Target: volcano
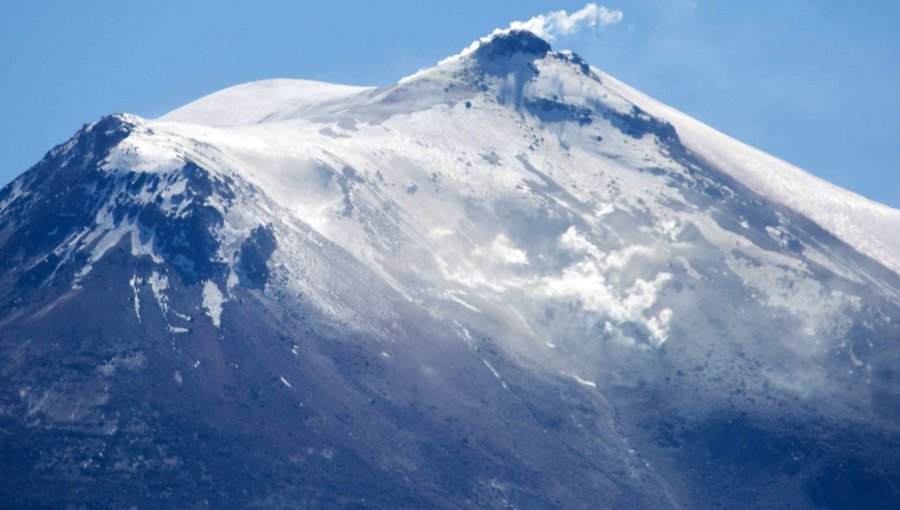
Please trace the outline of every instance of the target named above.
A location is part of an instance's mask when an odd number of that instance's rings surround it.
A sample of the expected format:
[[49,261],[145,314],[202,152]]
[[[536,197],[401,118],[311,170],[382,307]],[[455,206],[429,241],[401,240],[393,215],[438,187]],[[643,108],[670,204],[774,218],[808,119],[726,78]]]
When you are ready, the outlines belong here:
[[263,80],[218,91],[153,120],[117,113],[87,125],[0,192],[0,506],[10,508],[243,508],[514,509],[899,508],[900,500],[900,211],[869,201],[737,141],[640,93],[528,31],[503,30],[477,41],[462,52],[385,88],[365,88],[297,80]]

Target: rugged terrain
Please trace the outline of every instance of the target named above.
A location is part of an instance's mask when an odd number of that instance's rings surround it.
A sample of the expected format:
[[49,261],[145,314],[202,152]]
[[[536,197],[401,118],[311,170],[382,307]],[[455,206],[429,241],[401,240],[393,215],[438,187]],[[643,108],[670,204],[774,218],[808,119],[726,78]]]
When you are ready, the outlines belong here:
[[12,508],[595,508],[898,508],[900,496],[900,212],[837,188],[658,103],[528,32],[506,30],[481,39],[459,54],[386,88],[361,88],[295,80],[270,80],[224,89],[154,120],[118,113],[89,124],[0,192],[0,506]]

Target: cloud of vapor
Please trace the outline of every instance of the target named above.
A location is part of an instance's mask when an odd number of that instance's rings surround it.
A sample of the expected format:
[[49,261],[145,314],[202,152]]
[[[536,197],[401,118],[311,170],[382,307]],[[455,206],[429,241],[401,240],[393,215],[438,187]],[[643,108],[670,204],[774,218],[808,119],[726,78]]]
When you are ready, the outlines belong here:
[[[497,28],[489,35],[475,41],[460,53],[449,57],[439,62],[438,66],[454,61],[471,54],[481,45],[486,43],[499,34],[505,34],[512,30],[524,30],[529,31],[551,43],[556,40],[556,35],[567,35],[575,33],[586,27],[592,30],[602,30],[608,26],[621,22],[623,18],[623,12],[617,9],[612,10],[594,3],[588,3],[581,9],[570,14],[565,10],[554,11],[536,16],[526,21],[513,21],[508,28]],[[400,83],[408,82],[422,75],[427,69],[423,69],[400,80]]]
[[516,30],[527,30],[551,42],[555,40],[556,35],[566,35],[574,33],[586,27],[595,30],[601,30],[610,25],[618,23],[623,20],[623,12],[617,9],[610,10],[603,6],[599,6],[594,3],[588,3],[581,9],[570,14],[563,10],[556,11],[536,16],[526,21],[515,21],[511,23],[509,29]]

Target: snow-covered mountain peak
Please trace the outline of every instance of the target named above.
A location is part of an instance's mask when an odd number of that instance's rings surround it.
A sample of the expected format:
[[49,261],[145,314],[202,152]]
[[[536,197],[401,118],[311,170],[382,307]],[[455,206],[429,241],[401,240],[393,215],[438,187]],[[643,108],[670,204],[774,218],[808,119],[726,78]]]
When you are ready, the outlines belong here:
[[542,57],[553,50],[548,42],[533,32],[522,30],[498,29],[490,34],[474,41],[460,52],[441,60],[436,66],[424,69],[412,75],[401,79],[400,83],[412,80],[424,74],[443,68],[449,68],[456,69],[467,60],[481,58],[497,60],[507,59],[519,55],[532,60]]
[[475,41],[461,52],[443,60],[433,67],[422,70],[401,80],[400,85],[424,79],[449,82],[455,86],[469,86],[476,90],[484,89],[483,81],[487,76],[503,78],[513,75],[520,80],[527,80],[538,74],[538,68],[545,59],[555,59],[576,64],[576,68],[586,75],[591,75],[589,67],[580,57],[567,50],[554,52],[549,42],[530,31],[506,29],[496,31]]
[[[776,452],[801,442],[782,438],[786,430],[814,442],[823,436],[803,423],[855,423],[879,445],[881,430],[895,430],[900,402],[895,379],[900,331],[900,212],[873,203],[754,150],[624,85],[528,31],[500,30],[461,52],[390,87],[366,88],[293,80],[266,80],[217,91],[155,120],[117,113],[87,126],[0,192],[0,346],[10,362],[0,385],[0,414],[67,426],[89,412],[104,431],[126,426],[134,398],[107,408],[117,369],[160,403],[159,388],[171,387],[175,394],[214,394],[213,420],[222,402],[234,403],[238,422],[254,408],[262,419],[247,432],[295,430],[336,433],[313,440],[320,450],[294,449],[298,435],[279,443],[292,451],[282,461],[310,473],[333,473],[310,460],[352,466],[365,456],[383,474],[448,463],[418,447],[430,444],[454,453],[472,437],[495,453],[509,431],[525,427],[496,465],[522,458],[523,445],[543,445],[522,473],[564,473],[550,483],[569,504],[522,498],[526,506],[583,508],[586,491],[609,492],[579,466],[612,447],[617,488],[636,486],[635,494],[667,494],[667,485],[700,486],[723,475],[716,463],[689,484],[677,481],[685,470],[665,467],[674,457],[697,458],[734,443],[727,432],[752,417],[749,435]],[[408,500],[381,508],[509,507],[507,476],[490,470],[474,475],[489,494],[446,506]],[[411,436],[404,428],[431,420],[467,426],[426,430],[399,464],[389,459]],[[695,504],[645,505],[628,495],[615,508],[703,508]],[[782,465],[797,473],[794,454],[813,455],[814,448],[791,448]],[[177,438],[202,413],[193,412],[170,428]],[[465,420],[443,420],[448,404],[464,411]],[[804,420],[771,426],[765,420],[797,414]],[[824,476],[813,465],[798,480]],[[366,456],[379,443],[389,444],[383,455]],[[459,473],[487,465],[472,458]],[[736,464],[778,472],[754,460]],[[77,361],[71,369],[45,360]],[[168,458],[156,465],[182,469]],[[497,410],[503,420],[482,421]]]
[[[49,170],[79,164],[87,173],[56,187],[77,186],[104,191],[79,197],[84,209],[77,224],[59,234],[50,249],[73,255],[71,274],[85,274],[116,242],[130,238],[134,254],[172,265],[185,282],[216,281],[222,286],[239,271],[239,253],[255,231],[273,225],[311,232],[349,254],[411,303],[492,334],[513,351],[583,378],[589,369],[575,354],[585,338],[598,337],[615,344],[657,351],[698,320],[697,300],[714,303],[721,286],[736,287],[761,315],[766,307],[782,309],[804,343],[787,345],[801,359],[820,359],[824,351],[814,343],[836,327],[832,317],[851,306],[866,285],[886,299],[898,299],[898,276],[889,272],[891,256],[870,260],[857,255],[881,240],[862,229],[847,232],[811,216],[822,208],[788,206],[774,194],[750,185],[762,169],[720,164],[706,145],[713,135],[687,144],[680,135],[684,120],[593,69],[572,52],[553,51],[547,42],[526,31],[503,31],[475,43],[470,49],[392,87],[374,89],[285,80],[247,84],[213,94],[153,121],[125,115],[107,117],[79,133],[44,165]],[[271,233],[272,260],[283,260],[285,275],[310,274],[298,253],[305,244],[281,238],[276,227]],[[34,192],[43,166],[8,190],[2,204],[16,203],[15,192]],[[305,276],[315,282],[317,303],[335,303],[325,289],[338,283]],[[684,287],[693,288],[694,302],[680,298]],[[777,381],[786,387],[800,387],[794,381]],[[759,331],[747,329],[742,343]]]
[[506,30],[497,32],[476,42],[471,54],[479,60],[498,60],[509,59],[519,55],[534,58],[541,58],[552,50],[550,43],[532,32],[524,30]]

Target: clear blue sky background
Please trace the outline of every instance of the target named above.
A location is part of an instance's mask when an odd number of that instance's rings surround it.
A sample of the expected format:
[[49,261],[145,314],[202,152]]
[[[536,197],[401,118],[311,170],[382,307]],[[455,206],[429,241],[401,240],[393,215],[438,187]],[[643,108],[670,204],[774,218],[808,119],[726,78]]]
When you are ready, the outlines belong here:
[[[0,7],[0,185],[10,181],[85,123],[109,112],[125,111],[152,118],[209,92],[242,82],[277,77],[293,77],[365,85],[385,85],[456,52],[494,28],[555,9],[579,10],[584,1],[541,1],[491,2],[486,0],[353,2],[263,1],[44,2],[12,0]],[[624,21],[599,33],[583,33],[559,39],[553,46],[575,50],[595,66],[729,134],[843,186],[898,208],[900,203],[900,0],[765,0],[613,0],[596,3],[624,11]]]

